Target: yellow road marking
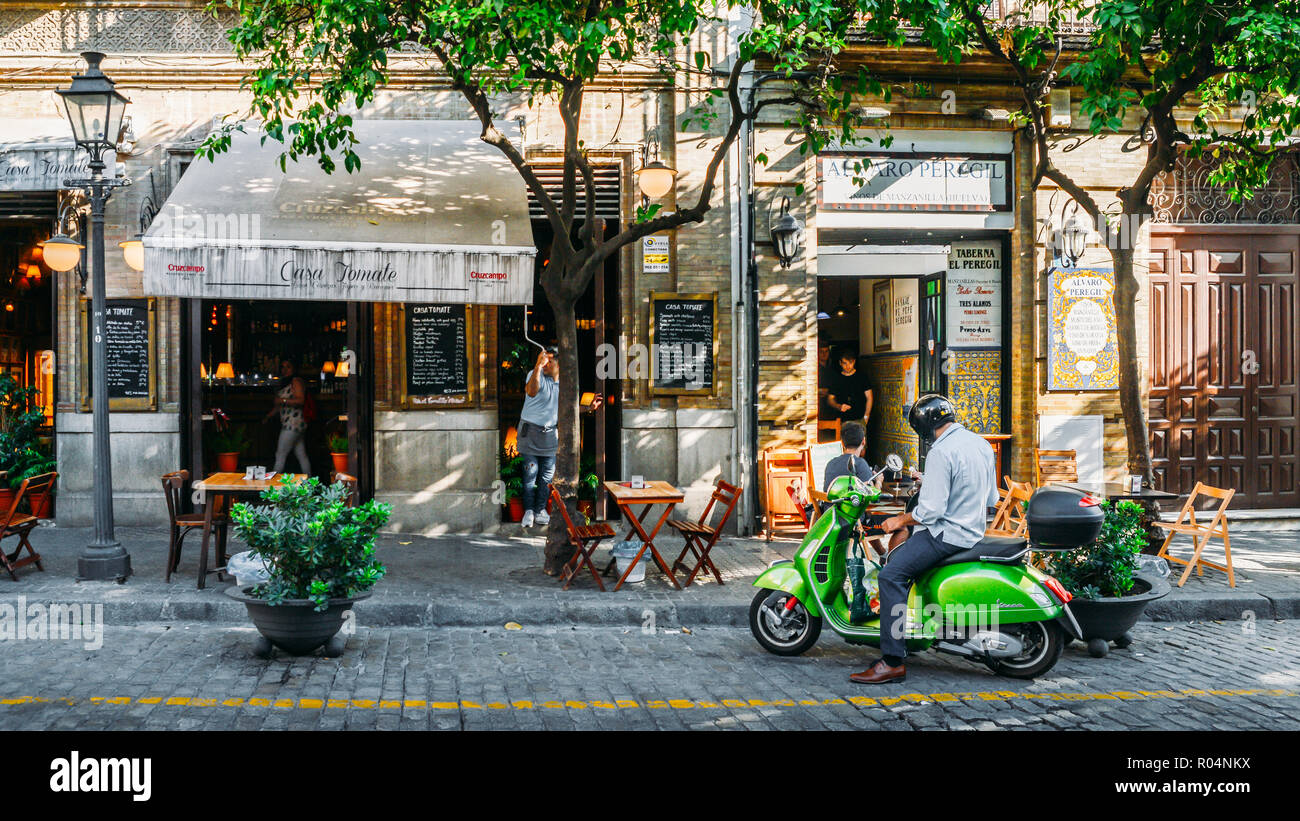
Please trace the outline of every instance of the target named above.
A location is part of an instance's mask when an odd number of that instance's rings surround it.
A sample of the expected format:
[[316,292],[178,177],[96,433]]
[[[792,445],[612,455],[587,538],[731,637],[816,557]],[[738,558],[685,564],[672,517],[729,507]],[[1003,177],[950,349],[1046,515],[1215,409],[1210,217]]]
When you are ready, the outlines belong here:
[[1146,701],[1161,699],[1211,698],[1218,699],[1257,696],[1290,698],[1300,696],[1300,690],[1253,688],[1204,690],[1200,689],[1089,692],[1011,691],[921,694],[911,693],[875,698],[864,696],[761,699],[728,698],[716,700],[667,699],[586,700],[500,702],[350,699],[168,696],[92,696],[84,698],[65,696],[24,696],[0,697],[0,707],[61,703],[68,706],[86,703],[102,706],[153,705],[163,707],[238,707],[317,710],[354,709],[358,710],[395,709],[439,711],[464,710],[579,710],[591,708],[606,710],[646,709],[745,709],[755,707],[810,707],[845,706],[894,708],[900,705],[957,703],[967,701],[1078,701],[1101,700]]

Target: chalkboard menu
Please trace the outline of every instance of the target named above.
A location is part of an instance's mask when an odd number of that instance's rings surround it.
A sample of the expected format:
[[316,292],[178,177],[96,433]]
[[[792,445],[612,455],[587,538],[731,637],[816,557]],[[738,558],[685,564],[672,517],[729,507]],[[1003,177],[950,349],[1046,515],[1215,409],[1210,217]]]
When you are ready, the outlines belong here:
[[654,367],[652,389],[654,393],[712,395],[714,389],[717,292],[702,294],[680,294],[672,292],[651,292],[651,338]]
[[465,305],[408,303],[404,307],[405,376],[404,381],[406,404],[410,406],[453,404],[468,400],[470,385],[468,349],[469,323]]
[[[110,407],[115,410],[154,409],[156,405],[155,386],[155,301],[147,298],[130,299],[106,299],[102,329],[106,352],[107,378]],[[83,300],[83,409],[89,409],[94,380],[90,371],[94,329],[90,314],[90,300]]]

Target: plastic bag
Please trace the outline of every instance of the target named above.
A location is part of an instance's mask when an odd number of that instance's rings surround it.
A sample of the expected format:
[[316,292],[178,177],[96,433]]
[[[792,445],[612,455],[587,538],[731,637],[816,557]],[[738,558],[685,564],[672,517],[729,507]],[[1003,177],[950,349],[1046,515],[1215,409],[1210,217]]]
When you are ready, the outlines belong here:
[[235,576],[239,586],[262,584],[270,580],[270,572],[261,558],[253,556],[250,550],[232,555],[227,559],[226,572]]
[[1170,567],[1164,558],[1152,555],[1142,554],[1137,557],[1137,562],[1140,570],[1167,580],[1170,573]]
[[858,542],[855,539],[853,554],[847,561],[848,577],[850,592],[850,621],[855,624],[862,623],[878,616],[879,606],[879,597],[878,576],[881,566],[873,561],[867,560]]

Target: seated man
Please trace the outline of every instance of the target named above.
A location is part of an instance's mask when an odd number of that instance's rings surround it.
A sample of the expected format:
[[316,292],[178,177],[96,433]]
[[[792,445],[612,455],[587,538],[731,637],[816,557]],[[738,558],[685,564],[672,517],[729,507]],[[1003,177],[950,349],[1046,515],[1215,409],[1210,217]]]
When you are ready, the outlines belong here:
[[865,446],[865,432],[862,425],[856,422],[849,422],[842,425],[841,433],[842,455],[831,459],[825,466],[823,489],[829,488],[834,479],[844,475],[855,475],[865,483],[871,481],[873,470],[863,457]]
[[877,684],[904,680],[906,648],[904,637],[908,594],[916,577],[949,556],[973,546],[984,537],[988,508],[997,504],[998,498],[994,452],[988,442],[956,422],[954,408],[947,398],[932,393],[919,398],[909,413],[909,423],[929,449],[918,502],[913,510],[882,522],[882,529],[891,533],[907,526],[915,526],[910,537],[889,555],[889,559],[879,575],[881,658],[865,671],[850,676],[855,683]]

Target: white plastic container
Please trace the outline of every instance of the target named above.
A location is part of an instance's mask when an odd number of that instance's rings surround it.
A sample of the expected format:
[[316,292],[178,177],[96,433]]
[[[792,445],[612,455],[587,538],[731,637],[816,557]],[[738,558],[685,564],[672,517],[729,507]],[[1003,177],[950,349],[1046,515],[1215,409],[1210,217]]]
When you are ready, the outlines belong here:
[[[640,542],[627,541],[615,543],[612,547],[613,556],[615,560],[618,577],[622,579],[624,574],[642,546]],[[631,573],[626,578],[625,583],[643,582],[645,578],[645,569],[649,554],[648,548],[646,553],[636,565],[632,567]]]
[[269,581],[270,574],[262,559],[253,557],[249,550],[232,555],[227,559],[226,573],[234,578],[236,587],[260,584]]

